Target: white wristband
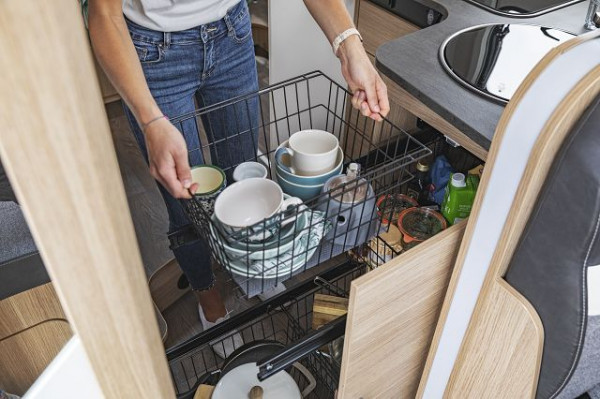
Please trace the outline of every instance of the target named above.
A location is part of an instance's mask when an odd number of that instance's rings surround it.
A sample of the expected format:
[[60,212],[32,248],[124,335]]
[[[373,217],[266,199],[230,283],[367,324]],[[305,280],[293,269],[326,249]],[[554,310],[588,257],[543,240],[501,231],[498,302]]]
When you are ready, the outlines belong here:
[[357,35],[361,41],[362,43],[362,37],[358,31],[358,30],[354,28],[351,28],[346,30],[340,34],[333,40],[332,45],[333,51],[336,56],[339,48],[343,41],[347,39],[349,37],[353,35]]

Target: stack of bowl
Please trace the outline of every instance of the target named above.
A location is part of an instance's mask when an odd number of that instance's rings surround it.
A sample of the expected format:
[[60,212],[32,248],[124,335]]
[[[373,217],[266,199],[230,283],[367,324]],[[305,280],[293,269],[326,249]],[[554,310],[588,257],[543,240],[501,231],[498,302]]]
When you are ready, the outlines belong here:
[[306,201],[316,197],[320,194],[326,181],[342,172],[344,155],[336,137],[330,133],[318,130],[305,130],[296,133],[278,147],[275,153],[276,177],[279,184],[285,193]]

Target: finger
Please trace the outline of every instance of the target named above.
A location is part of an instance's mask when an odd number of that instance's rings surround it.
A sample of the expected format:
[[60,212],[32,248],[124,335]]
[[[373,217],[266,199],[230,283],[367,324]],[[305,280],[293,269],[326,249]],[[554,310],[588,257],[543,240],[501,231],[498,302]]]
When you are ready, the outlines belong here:
[[183,198],[187,199],[191,198],[186,188],[184,188],[182,184],[178,178],[176,168],[174,164],[166,164],[159,167],[158,172],[160,176],[161,181],[163,185],[169,191],[173,197],[178,198]]
[[389,99],[387,92],[387,88],[385,84],[381,78],[378,78],[376,87],[377,93],[380,109],[380,114],[385,117],[389,113],[390,109]]
[[362,90],[360,90],[358,97],[359,105],[366,100],[366,93]]
[[192,177],[188,159],[187,155],[187,151],[183,150],[177,150],[173,155],[173,159],[175,163],[175,167],[177,178],[183,187],[183,188],[188,189],[192,186]]
[[189,190],[190,193],[195,194],[199,187],[199,184],[197,183],[193,183],[188,190]]
[[365,100],[366,100],[366,96],[365,92],[361,90],[358,96],[357,101],[357,107],[356,107],[361,113],[363,115],[368,117],[370,115],[370,111],[368,105]]
[[364,90],[366,94],[366,100],[372,113],[380,113],[381,111],[377,95],[376,85],[376,81],[371,82],[373,83],[366,84]]
[[359,91],[355,91],[351,99],[351,103],[354,109],[359,109],[359,104],[358,99],[359,93],[360,95]]
[[363,116],[370,117],[371,115],[371,111],[370,111],[368,103],[365,101],[363,101],[360,106],[360,111]]

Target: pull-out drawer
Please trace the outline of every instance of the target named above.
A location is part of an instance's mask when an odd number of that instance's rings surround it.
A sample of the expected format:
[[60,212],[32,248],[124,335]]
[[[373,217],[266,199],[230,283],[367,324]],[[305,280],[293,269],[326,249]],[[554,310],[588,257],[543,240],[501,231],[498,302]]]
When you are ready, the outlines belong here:
[[467,222],[463,221],[397,257],[375,270],[353,281],[351,287],[339,388],[340,398],[415,397],[428,351],[435,329],[444,297]]

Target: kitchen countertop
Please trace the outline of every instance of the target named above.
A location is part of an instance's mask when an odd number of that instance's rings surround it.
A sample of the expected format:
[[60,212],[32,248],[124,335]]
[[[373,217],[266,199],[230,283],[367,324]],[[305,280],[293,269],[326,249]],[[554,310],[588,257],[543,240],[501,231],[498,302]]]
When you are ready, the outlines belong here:
[[462,0],[415,0],[443,13],[447,16],[442,22],[386,43],[378,48],[376,54],[376,64],[379,70],[465,134],[484,149],[488,150],[498,122],[505,106],[489,100],[464,87],[444,70],[438,58],[440,46],[451,35],[461,30],[477,25],[492,23],[528,23],[561,29],[577,34],[584,33],[583,24],[589,2],[585,1],[533,18],[510,18],[497,15]]

